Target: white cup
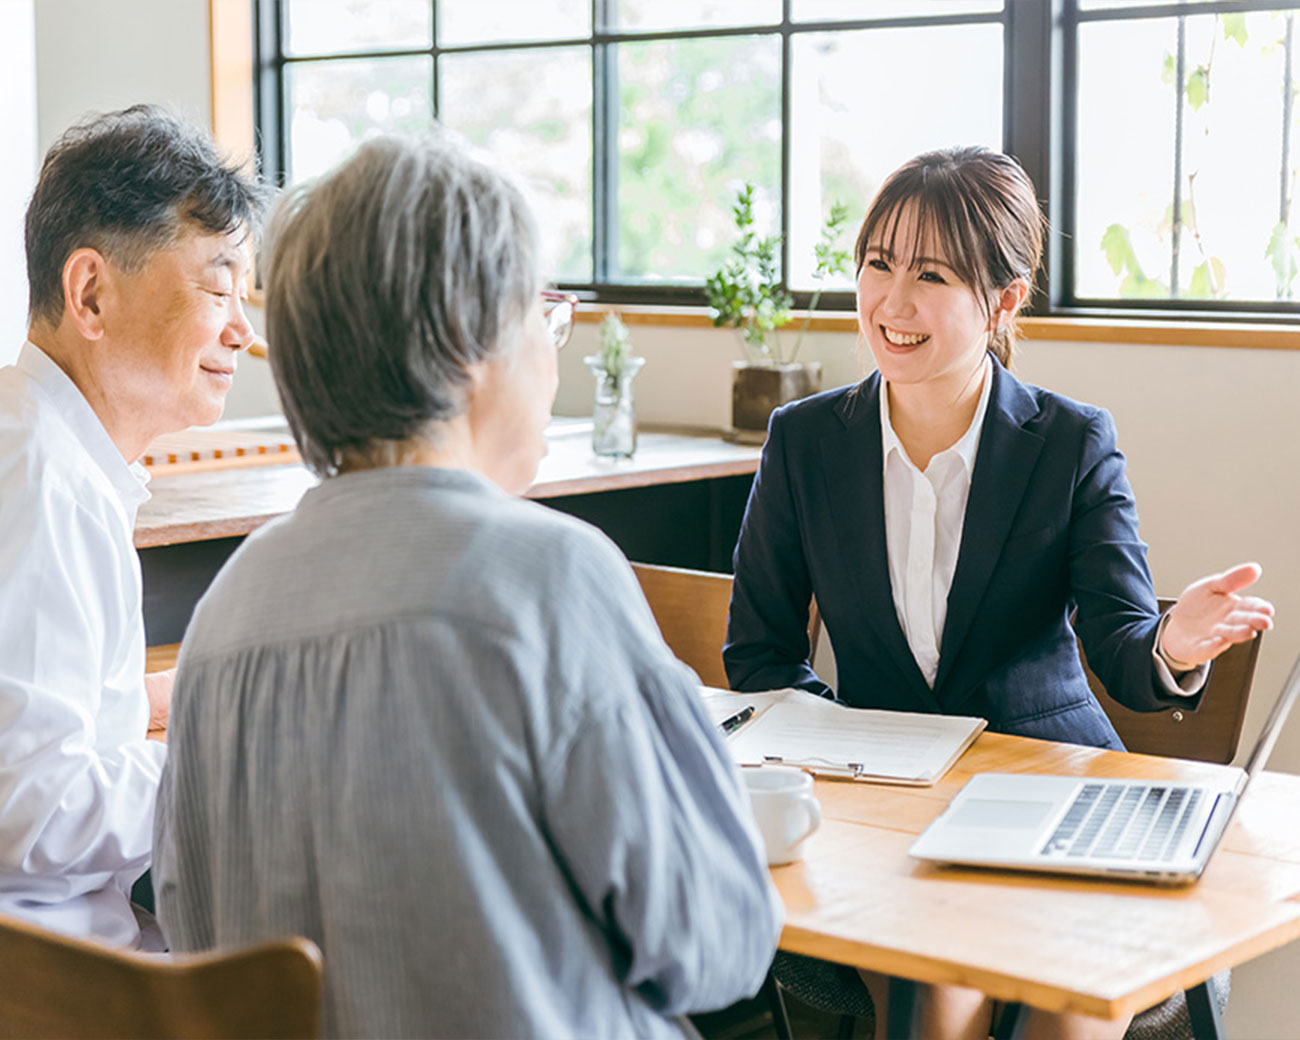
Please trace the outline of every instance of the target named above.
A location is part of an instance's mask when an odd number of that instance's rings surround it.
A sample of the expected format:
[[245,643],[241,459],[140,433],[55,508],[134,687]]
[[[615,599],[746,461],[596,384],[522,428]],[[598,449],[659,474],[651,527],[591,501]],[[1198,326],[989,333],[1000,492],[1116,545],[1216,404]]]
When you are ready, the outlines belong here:
[[791,863],[802,858],[802,842],[817,829],[821,821],[820,805],[813,793],[813,777],[803,771],[789,767],[765,766],[742,770],[756,820],[764,841],[768,864],[773,866]]

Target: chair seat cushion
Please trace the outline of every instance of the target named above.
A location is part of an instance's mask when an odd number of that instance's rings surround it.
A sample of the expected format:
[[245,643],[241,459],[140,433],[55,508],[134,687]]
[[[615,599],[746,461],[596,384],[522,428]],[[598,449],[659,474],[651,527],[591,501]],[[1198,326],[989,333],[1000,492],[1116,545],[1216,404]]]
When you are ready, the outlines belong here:
[[773,965],[773,973],[781,987],[797,1000],[819,1010],[840,1015],[850,1015],[874,1021],[875,1011],[870,994],[857,971],[850,967],[778,950]]
[[[1184,992],[1179,992],[1158,1005],[1136,1015],[1125,1035],[1125,1040],[1189,1040],[1193,1036]],[[1227,1004],[1231,986],[1230,972],[1226,971],[1212,978],[1214,998],[1220,1014],[1224,1012]]]

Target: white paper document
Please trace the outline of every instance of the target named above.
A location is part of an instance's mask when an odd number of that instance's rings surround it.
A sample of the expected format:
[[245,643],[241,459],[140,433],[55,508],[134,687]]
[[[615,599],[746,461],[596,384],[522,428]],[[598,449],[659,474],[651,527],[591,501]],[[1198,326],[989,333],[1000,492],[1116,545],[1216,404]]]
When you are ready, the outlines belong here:
[[925,786],[938,781],[987,724],[980,718],[850,708],[799,690],[752,695],[710,694],[705,698],[710,714],[718,723],[749,704],[756,705],[755,717],[728,740],[734,760],[741,765],[784,764],[800,766],[821,775],[871,781]]

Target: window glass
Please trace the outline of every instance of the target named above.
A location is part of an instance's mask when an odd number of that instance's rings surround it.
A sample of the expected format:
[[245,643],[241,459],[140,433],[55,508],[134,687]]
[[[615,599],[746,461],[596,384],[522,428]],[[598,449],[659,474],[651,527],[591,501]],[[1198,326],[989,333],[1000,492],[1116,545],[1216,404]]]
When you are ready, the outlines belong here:
[[781,0],[618,0],[613,9],[615,20],[610,29],[616,31],[629,31],[664,30],[747,25],[774,24],[781,20]]
[[617,178],[618,222],[613,281],[703,281],[724,255],[733,241],[732,206],[738,189],[748,180],[758,188],[756,210],[761,234],[779,230],[781,111],[780,38],[742,36],[621,44],[613,49],[618,81]]
[[[1002,145],[1002,29],[998,24],[800,34],[794,41],[791,106],[791,287],[813,290],[814,248],[831,205],[839,200],[850,206],[850,222],[841,239],[845,248],[850,248],[867,206],[886,176],[902,163],[925,150],[964,144]],[[852,275],[824,284],[822,288],[851,288]]]
[[590,47],[582,47],[444,55],[439,66],[440,119],[492,155],[493,160],[525,180],[532,192],[541,230],[548,274],[560,281],[592,281],[592,157]]
[[792,0],[792,19],[797,21],[862,20],[881,18],[910,17],[921,15],[951,15],[977,13],[998,12],[1003,9],[1003,0],[926,0],[922,3],[912,0],[803,0]]
[[[1300,256],[1290,198],[1296,187],[1300,141],[1293,109],[1283,126],[1287,15],[1261,12],[1241,15],[1209,14],[1184,18],[1182,91],[1177,80],[1178,17],[1090,23],[1081,25],[1077,178],[1076,293],[1079,298],[1265,300],[1292,299]],[[1181,142],[1176,119],[1181,94]],[[1174,221],[1176,193],[1182,221]]]
[[591,30],[591,0],[438,0],[438,44],[445,47],[463,45],[572,39],[589,35]]
[[432,5],[426,0],[387,0],[383,3],[375,3],[371,0],[284,0],[282,10],[285,53],[292,55],[318,55],[377,50],[422,48],[430,45],[432,38]]
[[285,65],[284,102],[289,121],[288,134],[287,180],[291,183],[321,174],[352,152],[363,139],[382,133],[418,133],[427,131],[432,121],[432,60],[427,56],[294,62]]

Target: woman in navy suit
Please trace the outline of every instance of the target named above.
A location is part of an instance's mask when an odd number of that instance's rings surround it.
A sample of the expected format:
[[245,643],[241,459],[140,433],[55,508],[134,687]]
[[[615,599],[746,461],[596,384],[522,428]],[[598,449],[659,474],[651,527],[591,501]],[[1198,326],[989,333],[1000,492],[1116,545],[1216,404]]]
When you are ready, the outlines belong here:
[[1077,649],[1076,631],[1095,671],[1113,697],[1136,710],[1197,706],[1210,660],[1228,646],[1271,626],[1272,605],[1240,593],[1260,575],[1256,564],[1244,564],[1190,585],[1167,615],[1160,616],[1113,423],[1108,412],[1020,382],[1009,372],[1014,321],[1038,269],[1044,225],[1031,182],[1013,159],[980,147],[922,154],[891,175],[866,214],[855,248],[859,326],[878,370],[860,384],[823,393],[775,412],[734,557],[735,578],[724,660],[732,688],[747,691],[793,686],[831,694],[809,665],[809,600],[815,596],[835,653],[838,700],[856,706],[982,716],[995,731],[1115,748],[1123,745],[1087,685]]

